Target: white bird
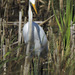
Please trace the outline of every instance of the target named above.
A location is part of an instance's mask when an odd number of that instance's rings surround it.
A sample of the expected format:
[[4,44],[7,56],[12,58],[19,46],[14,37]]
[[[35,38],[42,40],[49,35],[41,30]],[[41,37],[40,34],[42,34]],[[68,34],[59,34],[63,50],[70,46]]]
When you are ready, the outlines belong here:
[[[47,53],[48,52],[47,38],[45,32],[44,32],[43,28],[36,23],[35,22],[33,22],[33,13],[32,13],[32,7],[31,6],[33,6],[33,7],[36,13],[37,13],[36,7],[35,7],[35,0],[29,0],[29,11],[28,11],[28,17],[29,17],[28,22],[26,24],[25,23],[23,28],[23,37],[24,37],[24,41],[26,45],[30,41],[30,51],[32,56],[36,55],[36,56],[42,56],[42,57],[45,56]],[[31,36],[31,39],[28,37]],[[32,31],[29,33],[30,30]],[[30,34],[30,35],[29,34]]]

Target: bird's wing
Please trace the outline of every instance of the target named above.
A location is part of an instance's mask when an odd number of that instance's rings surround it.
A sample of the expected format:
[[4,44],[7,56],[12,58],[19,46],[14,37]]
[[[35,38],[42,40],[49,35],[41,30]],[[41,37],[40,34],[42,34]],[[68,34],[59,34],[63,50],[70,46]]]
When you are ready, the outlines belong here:
[[[33,25],[34,29],[34,34],[33,32],[34,36],[34,39],[36,42],[42,46],[46,45],[47,43],[47,38],[44,31],[41,26],[40,26],[34,22],[33,23],[34,27]],[[37,41],[38,41],[39,42],[37,42]]]

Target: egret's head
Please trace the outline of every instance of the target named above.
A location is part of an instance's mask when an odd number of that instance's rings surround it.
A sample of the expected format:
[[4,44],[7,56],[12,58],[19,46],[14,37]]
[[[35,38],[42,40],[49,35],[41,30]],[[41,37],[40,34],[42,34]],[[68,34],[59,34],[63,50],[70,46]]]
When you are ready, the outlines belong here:
[[29,0],[31,3],[35,5],[35,0]]
[[37,15],[37,11],[35,5],[35,0],[29,0],[33,7]]

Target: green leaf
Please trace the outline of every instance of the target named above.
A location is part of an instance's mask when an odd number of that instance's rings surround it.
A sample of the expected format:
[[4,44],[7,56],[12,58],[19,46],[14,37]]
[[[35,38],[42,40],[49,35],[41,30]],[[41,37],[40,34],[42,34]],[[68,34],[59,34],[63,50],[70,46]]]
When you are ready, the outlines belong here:
[[62,34],[62,32],[61,23],[60,25],[59,20],[56,15],[55,12],[54,7],[53,10],[56,20],[57,23],[60,31]]
[[9,56],[11,52],[7,52],[4,56],[4,57]]

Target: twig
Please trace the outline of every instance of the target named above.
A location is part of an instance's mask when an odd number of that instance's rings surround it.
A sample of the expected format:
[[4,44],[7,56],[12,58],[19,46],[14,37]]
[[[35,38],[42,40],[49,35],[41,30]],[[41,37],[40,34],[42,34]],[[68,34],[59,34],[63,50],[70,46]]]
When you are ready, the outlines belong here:
[[[5,45],[3,45],[3,60],[5,60],[5,56],[4,58],[5,52]],[[3,67],[4,69],[4,74],[2,75],[6,75],[6,62]]]
[[[17,42],[13,42],[15,43],[8,45],[10,46],[6,46],[8,47],[18,44],[18,40]],[[0,50],[1,52],[1,48]],[[2,47],[2,49],[3,49],[3,48]]]
[[[18,45],[20,45],[21,41],[21,28],[22,16],[22,12],[20,10],[19,15],[19,25],[18,36]],[[20,48],[18,48],[17,53],[17,58],[20,52]]]
[[54,15],[51,16],[47,19],[44,21],[42,21],[44,22],[38,25],[42,25],[50,20],[50,19],[54,17]]
[[[40,24],[38,25],[42,25],[47,22],[52,18],[55,16],[53,15],[51,16],[47,19],[44,21],[35,21],[33,22]],[[9,25],[13,25],[18,26],[19,22],[18,21],[16,22],[6,22],[8,26]],[[24,22],[22,21],[21,23],[23,27],[24,23]]]

